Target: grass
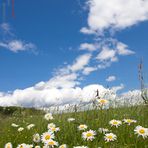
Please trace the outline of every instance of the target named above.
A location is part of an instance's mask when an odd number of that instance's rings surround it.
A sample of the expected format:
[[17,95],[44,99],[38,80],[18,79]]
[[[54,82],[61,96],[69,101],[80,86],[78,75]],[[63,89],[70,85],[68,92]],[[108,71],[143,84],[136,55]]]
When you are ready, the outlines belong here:
[[[144,127],[148,127],[148,108],[145,106],[134,106],[136,107],[111,108],[107,110],[90,110],[82,112],[69,113],[57,114],[53,115],[54,119],[51,121],[46,121],[44,118],[44,112],[33,109],[27,109],[15,108],[9,110],[9,113],[4,111],[9,109],[7,108],[4,109],[0,108],[0,148],[4,147],[5,143],[12,142],[14,148],[16,148],[18,144],[25,143],[30,144],[34,144],[32,140],[32,136],[36,133],[42,134],[42,133],[47,131],[47,127],[48,123],[54,123],[61,128],[59,132],[55,134],[55,140],[60,144],[67,144],[69,148],[72,148],[73,146],[84,145],[90,148],[96,148],[100,147],[105,148],[148,148],[148,139],[143,139],[142,137],[138,137],[134,133],[134,129],[138,124]],[[88,130],[91,129],[97,132],[96,138],[92,142],[88,141],[84,141],[82,138],[82,132],[76,128],[81,124],[85,124],[88,126]],[[117,135],[117,141],[105,143],[104,139],[104,135],[99,133],[97,129],[101,127],[107,128]],[[121,120],[125,118],[129,118],[137,120],[137,122],[129,126],[123,123],[119,128],[112,127],[107,123],[113,119]],[[25,128],[22,132],[18,132],[16,128],[10,126],[13,122]],[[29,130],[26,129],[26,126],[31,123],[35,124],[35,127]],[[76,120],[72,122],[67,122],[67,119],[72,117],[76,119]],[[13,109],[13,114],[10,110]],[[39,145],[42,146],[42,144]]]

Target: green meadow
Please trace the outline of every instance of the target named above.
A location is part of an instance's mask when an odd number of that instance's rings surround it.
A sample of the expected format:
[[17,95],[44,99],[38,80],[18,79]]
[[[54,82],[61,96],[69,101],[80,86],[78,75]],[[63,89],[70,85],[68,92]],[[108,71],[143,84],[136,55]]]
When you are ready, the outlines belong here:
[[[106,148],[148,148],[148,138],[138,137],[134,132],[135,127],[139,125],[148,128],[148,107],[143,105],[143,106],[126,107],[116,108],[111,108],[103,110],[96,109],[92,110],[89,110],[81,112],[66,113],[58,114],[53,114],[54,119],[49,121],[45,120],[44,116],[45,112],[31,108],[29,109],[25,108],[9,107],[3,108],[2,106],[0,109],[0,148],[3,148],[7,142],[11,142],[15,148],[20,144],[24,143],[29,144],[38,145],[42,147],[43,145],[41,141],[39,144],[34,143],[32,138],[35,133],[41,134],[47,131],[47,126],[49,123],[53,123],[61,129],[55,135],[55,139],[59,144],[59,145],[63,144],[67,144],[68,148],[73,148],[73,146],[83,146],[81,145],[87,146],[90,148],[99,148],[97,147]],[[83,140],[82,136],[83,131],[79,131],[77,127],[81,124],[85,124],[89,127],[86,131],[90,129],[96,131],[95,139],[92,141]],[[128,125],[122,122],[122,125],[117,128],[109,126],[109,121],[113,119],[121,120],[121,122],[124,118],[128,118],[136,120],[138,122]],[[98,131],[99,128],[106,128],[117,136],[117,140],[110,142],[106,142],[104,139],[104,134]],[[13,123],[17,124],[25,129],[21,132],[17,131],[18,127],[12,127],[11,124]],[[30,124],[35,124],[35,126],[29,130],[25,127]],[[75,121],[69,122],[66,120],[69,118],[75,118]]]

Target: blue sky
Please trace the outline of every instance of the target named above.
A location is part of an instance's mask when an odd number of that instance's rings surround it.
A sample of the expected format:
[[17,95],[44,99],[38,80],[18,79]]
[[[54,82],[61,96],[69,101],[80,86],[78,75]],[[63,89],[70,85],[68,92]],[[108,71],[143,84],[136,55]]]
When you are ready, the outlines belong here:
[[[89,21],[94,13],[90,14],[91,6],[86,6],[86,1],[72,0],[44,0],[44,2],[40,0],[34,0],[28,1],[15,1],[15,19],[11,15],[11,5],[6,7],[6,17],[4,21],[1,13],[0,22],[2,24],[6,24],[9,29],[7,34],[1,24],[0,38],[0,42],[6,44],[0,46],[0,65],[1,69],[0,76],[0,91],[2,92],[13,91],[17,89],[24,89],[33,86],[39,82],[43,81],[46,82],[55,77],[56,73],[59,73],[60,69],[65,68],[69,65],[73,65],[77,58],[88,53],[92,55],[90,61],[84,66],[95,67],[96,69],[88,74],[81,74],[84,69],[80,69],[78,77],[75,79],[79,81],[79,84],[73,86],[84,87],[91,84],[99,84],[105,86],[117,86],[124,85],[123,91],[139,89],[138,72],[137,66],[139,63],[141,56],[144,61],[144,74],[146,82],[147,84],[148,80],[148,30],[148,17],[144,20],[136,19],[128,25],[122,24],[124,26],[112,24],[114,27],[110,24],[102,26],[91,23]],[[127,50],[132,52],[126,55],[120,54],[118,52],[119,57],[116,57],[115,61],[106,61],[110,63],[110,65],[104,68],[97,68],[99,64],[104,61],[100,58],[98,58],[99,61],[94,60],[97,56],[105,47],[97,47],[103,42],[110,40],[106,44],[114,44],[110,39],[116,40],[116,43],[120,42],[126,45]],[[5,47],[13,40],[23,42],[24,46],[27,44],[34,46],[27,46],[22,52],[18,47],[15,52],[11,50],[10,47]],[[94,52],[79,48],[84,43],[89,43],[97,46]],[[84,27],[96,33],[87,33],[80,30]],[[142,17],[147,15],[147,10],[145,9],[146,13],[142,14],[137,13]],[[110,76],[115,77],[110,81],[105,81]],[[98,21],[101,25],[101,16],[98,16]],[[111,50],[116,45],[111,45]],[[1,0],[0,6],[2,9],[2,0]]]

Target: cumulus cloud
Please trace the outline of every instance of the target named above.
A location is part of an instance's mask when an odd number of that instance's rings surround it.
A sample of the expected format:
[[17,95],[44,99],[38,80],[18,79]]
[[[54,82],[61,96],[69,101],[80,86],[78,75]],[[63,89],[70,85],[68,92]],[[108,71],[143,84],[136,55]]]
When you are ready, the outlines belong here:
[[45,88],[41,90],[34,87],[32,87],[22,90],[16,90],[12,93],[4,93],[6,94],[1,93],[0,98],[0,102],[1,106],[17,106],[36,107],[46,107],[59,105],[72,104],[76,104],[82,102],[88,102],[95,97],[97,88],[100,92],[100,94],[103,94],[106,89],[102,86],[97,84],[92,84],[94,85],[89,85],[84,87],[84,88],[77,87],[73,88],[63,88],[59,89],[52,87],[54,88]]
[[0,47],[6,48],[7,49],[11,51],[16,53],[20,51],[24,51],[29,50],[36,49],[36,46],[34,44],[30,43],[25,43],[24,41],[18,40],[11,40],[7,42],[0,42]]
[[106,80],[107,82],[111,82],[116,80],[116,76],[109,76]]
[[90,34],[94,32],[102,32],[107,29],[111,29],[116,30],[123,29],[134,25],[138,23],[143,21],[148,20],[148,1],[146,0],[109,0],[111,1],[105,0],[88,0],[87,4],[89,9],[88,20],[88,28],[85,28],[87,27],[81,29],[81,32],[88,34]]
[[83,43],[81,44],[79,49],[82,50],[95,51],[97,49],[97,45],[95,44],[87,43]]

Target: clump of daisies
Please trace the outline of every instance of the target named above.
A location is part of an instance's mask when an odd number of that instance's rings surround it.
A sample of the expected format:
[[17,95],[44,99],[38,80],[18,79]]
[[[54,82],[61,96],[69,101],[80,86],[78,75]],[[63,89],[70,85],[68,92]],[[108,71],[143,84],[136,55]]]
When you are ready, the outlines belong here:
[[44,117],[47,121],[52,120],[53,120],[53,117],[51,113],[47,113],[47,115],[46,113]]
[[87,129],[87,125],[83,124],[81,124],[78,126],[78,130],[83,130]]
[[48,127],[49,132],[55,132],[60,131],[60,128],[59,127],[55,127],[57,126],[53,123],[49,123],[51,124],[48,124],[47,129]]
[[13,148],[12,144],[13,143],[10,142],[6,143],[4,148]]
[[70,122],[75,121],[75,118],[68,118],[67,121]]
[[60,148],[67,148],[67,145],[65,144],[63,144],[58,147]]
[[117,140],[117,136],[115,134],[111,133],[106,133],[104,137],[105,141],[108,142],[114,141]]
[[95,139],[96,132],[94,130],[90,130],[82,133],[82,138],[85,140],[90,141],[88,140],[92,141],[94,139]]
[[39,143],[41,139],[40,140],[40,135],[37,133],[33,135],[33,140],[35,143]]
[[35,125],[36,124],[29,124],[27,127],[28,130],[32,129]]
[[136,135],[137,133],[138,136],[142,136],[144,139],[148,137],[148,128],[143,127],[139,125],[134,129]]
[[115,126],[117,128],[123,123],[119,120],[112,119],[114,120],[109,121],[109,123],[111,126]]
[[131,119],[123,119],[123,122],[129,125],[133,124],[131,123],[136,123],[138,121]]
[[104,134],[110,131],[106,128],[99,128],[98,130],[99,132]]

